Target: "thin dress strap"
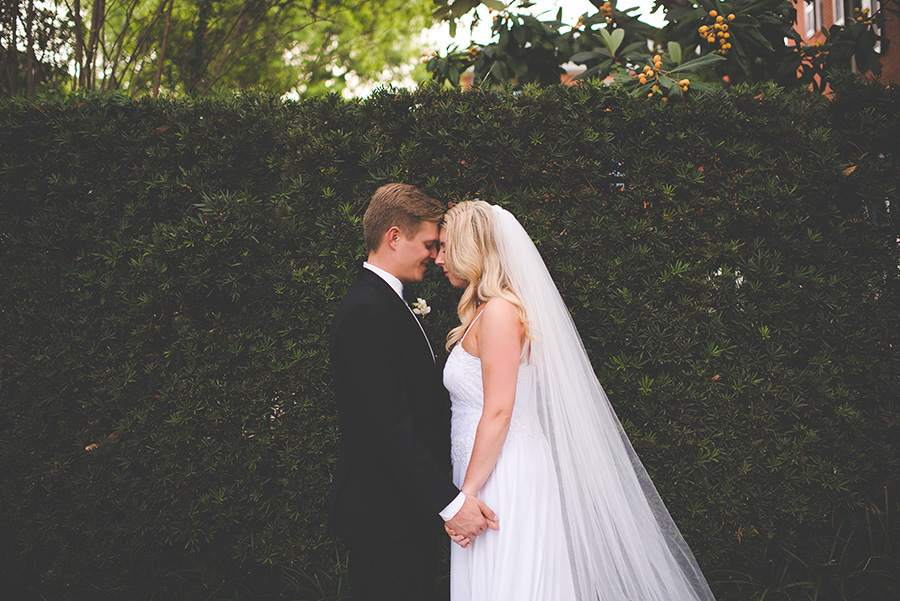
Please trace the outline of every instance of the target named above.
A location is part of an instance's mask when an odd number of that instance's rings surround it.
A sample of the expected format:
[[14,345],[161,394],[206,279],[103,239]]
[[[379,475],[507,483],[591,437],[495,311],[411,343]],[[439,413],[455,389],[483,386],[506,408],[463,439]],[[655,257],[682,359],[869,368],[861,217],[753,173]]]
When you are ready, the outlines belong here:
[[471,322],[467,328],[466,329],[462,337],[460,338],[459,342],[460,346],[471,328],[482,314],[483,314],[484,309],[482,309]]

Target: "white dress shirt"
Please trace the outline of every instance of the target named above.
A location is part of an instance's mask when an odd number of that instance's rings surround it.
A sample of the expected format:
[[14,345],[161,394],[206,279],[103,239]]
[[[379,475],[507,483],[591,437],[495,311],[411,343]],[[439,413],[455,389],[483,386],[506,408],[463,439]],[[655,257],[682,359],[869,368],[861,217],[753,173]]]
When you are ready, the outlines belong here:
[[[403,297],[403,284],[401,280],[392,274],[366,261],[363,266],[380,277],[393,289],[408,308],[415,319],[415,315]],[[460,492],[455,499],[448,504],[444,509],[439,512],[440,517],[445,521],[449,521],[458,513],[465,501],[465,494]],[[428,344],[433,358],[434,353],[421,322],[416,318],[417,323]]]

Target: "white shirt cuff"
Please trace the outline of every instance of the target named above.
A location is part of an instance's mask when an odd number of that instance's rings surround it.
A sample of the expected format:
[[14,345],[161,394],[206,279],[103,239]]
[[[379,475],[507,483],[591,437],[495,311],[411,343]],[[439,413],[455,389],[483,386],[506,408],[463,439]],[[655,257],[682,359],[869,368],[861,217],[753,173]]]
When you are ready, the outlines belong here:
[[443,510],[439,512],[440,517],[446,522],[454,518],[464,504],[466,497],[464,493],[460,492],[455,499],[448,504]]

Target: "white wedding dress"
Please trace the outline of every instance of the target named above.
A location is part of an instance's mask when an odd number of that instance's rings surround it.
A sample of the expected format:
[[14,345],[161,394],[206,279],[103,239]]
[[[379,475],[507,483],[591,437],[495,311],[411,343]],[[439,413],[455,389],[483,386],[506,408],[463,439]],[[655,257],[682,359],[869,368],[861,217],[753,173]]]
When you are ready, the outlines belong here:
[[[495,467],[478,496],[498,514],[500,530],[483,532],[466,550],[451,544],[451,601],[716,601],[700,568],[636,454],[597,378],[573,321],[535,245],[514,215],[494,204],[494,228],[501,265],[534,330],[520,365],[510,430]],[[451,447],[454,483],[463,484],[483,406],[481,360],[467,353],[460,343],[451,352],[443,374],[452,402]]]
[[[550,449],[539,421],[532,367],[523,361],[519,368],[515,401],[509,432],[494,469],[478,495],[498,515],[500,530],[486,530],[466,549],[452,543],[450,577],[451,601],[568,601],[576,599],[562,518],[559,489]],[[466,352],[460,340],[448,357],[444,371],[444,383],[452,400],[451,449],[454,484],[462,487],[483,408],[481,360]]]

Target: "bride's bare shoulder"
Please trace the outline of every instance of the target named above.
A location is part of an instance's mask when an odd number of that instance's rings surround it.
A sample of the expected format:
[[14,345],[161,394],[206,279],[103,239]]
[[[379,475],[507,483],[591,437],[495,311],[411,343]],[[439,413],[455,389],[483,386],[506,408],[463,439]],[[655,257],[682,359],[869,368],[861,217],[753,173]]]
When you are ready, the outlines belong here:
[[494,297],[486,302],[483,310],[484,314],[482,318],[486,322],[487,328],[493,330],[495,329],[508,331],[523,327],[519,314],[518,309],[513,303],[506,299],[499,297]]

